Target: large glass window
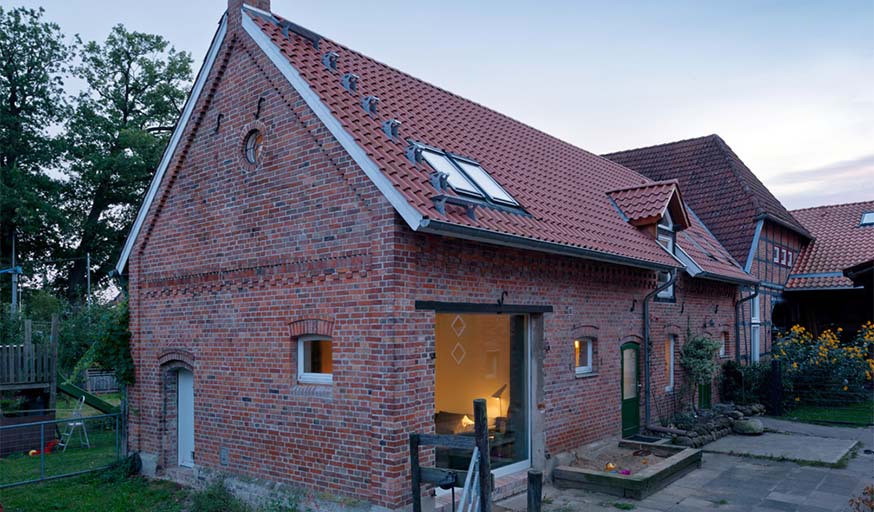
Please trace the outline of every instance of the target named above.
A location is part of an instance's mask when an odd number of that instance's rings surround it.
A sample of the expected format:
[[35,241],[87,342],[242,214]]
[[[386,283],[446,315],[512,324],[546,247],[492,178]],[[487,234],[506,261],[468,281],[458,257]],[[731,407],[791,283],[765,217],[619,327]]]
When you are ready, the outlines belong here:
[[298,379],[300,383],[323,384],[332,384],[333,358],[332,341],[328,338],[315,336],[301,336],[298,341]]
[[[499,468],[529,460],[529,378],[527,332],[527,318],[523,315],[469,314],[439,313],[436,317],[435,344],[435,430],[437,434],[468,436],[474,436],[473,400],[480,398],[486,399],[492,468]],[[468,450],[437,448],[436,453],[437,467],[466,470],[472,453]]]

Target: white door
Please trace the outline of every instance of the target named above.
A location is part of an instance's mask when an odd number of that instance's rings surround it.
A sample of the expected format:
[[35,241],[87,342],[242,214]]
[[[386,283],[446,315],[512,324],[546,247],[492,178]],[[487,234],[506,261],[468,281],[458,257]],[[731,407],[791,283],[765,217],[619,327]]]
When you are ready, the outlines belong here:
[[194,439],[194,378],[192,372],[185,370],[178,370],[177,384],[178,394],[177,400],[178,408],[177,412],[178,458],[178,465],[192,468],[194,464],[194,452],[195,448]]

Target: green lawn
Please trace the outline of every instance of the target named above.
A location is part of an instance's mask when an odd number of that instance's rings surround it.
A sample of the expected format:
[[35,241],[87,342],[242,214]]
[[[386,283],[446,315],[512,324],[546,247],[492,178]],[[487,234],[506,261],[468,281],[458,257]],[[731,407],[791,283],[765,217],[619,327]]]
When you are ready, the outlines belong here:
[[[115,433],[111,430],[107,431],[99,429],[96,422],[89,422],[88,431],[91,447],[87,448],[81,446],[77,436],[74,437],[65,453],[55,451],[45,455],[45,470],[46,476],[54,476],[102,467],[112,464],[116,459]],[[40,478],[40,456],[29,456],[25,453],[19,453],[0,460],[0,485]],[[47,427],[47,438],[49,430]]]
[[833,422],[860,425],[869,425],[874,424],[874,400],[862,403],[845,406],[831,406],[831,407],[807,405],[798,406],[790,411],[785,415],[788,419],[807,422]]
[[86,475],[37,484],[32,484],[6,489],[0,489],[0,499],[4,512],[36,512],[53,511],[76,512],[181,512],[189,493],[186,489],[165,481],[157,481],[140,478],[131,478],[109,483],[101,481],[98,475]]

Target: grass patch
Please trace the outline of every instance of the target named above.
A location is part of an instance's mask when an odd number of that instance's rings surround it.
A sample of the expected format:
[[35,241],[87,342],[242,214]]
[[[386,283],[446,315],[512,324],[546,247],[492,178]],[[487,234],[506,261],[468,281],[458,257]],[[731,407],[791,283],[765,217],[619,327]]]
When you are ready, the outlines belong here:
[[[78,436],[74,436],[66,452],[61,452],[57,446],[52,453],[45,454],[45,476],[57,476],[80,471],[91,470],[107,466],[116,461],[116,441],[115,432],[99,429],[95,421],[87,427],[91,448],[82,447],[79,442]],[[40,456],[30,456],[25,453],[18,453],[0,460],[0,485],[14,483],[36,479],[40,477]],[[38,449],[38,445],[31,448]],[[47,434],[46,438],[52,438]]]
[[187,490],[175,484],[164,481],[153,481],[138,477],[109,482],[101,481],[96,474],[82,476],[0,490],[0,502],[5,512],[36,512],[49,511],[82,512],[146,511],[161,512],[182,512],[188,495]]
[[836,423],[863,426],[868,426],[874,424],[874,400],[860,403],[843,406],[824,406],[802,405],[795,408],[786,414],[786,418],[798,421],[814,423]]
[[621,510],[634,510],[637,506],[631,503],[619,502],[606,502],[599,505],[605,507],[611,507]]

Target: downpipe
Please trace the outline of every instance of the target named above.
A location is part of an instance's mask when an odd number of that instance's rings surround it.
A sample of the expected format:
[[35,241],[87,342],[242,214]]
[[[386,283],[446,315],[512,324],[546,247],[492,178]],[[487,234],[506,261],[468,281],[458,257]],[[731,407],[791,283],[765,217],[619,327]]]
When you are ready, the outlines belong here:
[[644,297],[642,309],[643,310],[644,330],[643,334],[644,344],[643,350],[644,366],[644,405],[645,411],[643,424],[648,428],[651,422],[650,385],[650,358],[649,354],[650,336],[650,322],[649,307],[651,299],[664,290],[675,284],[679,274],[679,270],[675,269],[670,272],[670,277],[667,282],[653,290]]

